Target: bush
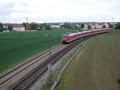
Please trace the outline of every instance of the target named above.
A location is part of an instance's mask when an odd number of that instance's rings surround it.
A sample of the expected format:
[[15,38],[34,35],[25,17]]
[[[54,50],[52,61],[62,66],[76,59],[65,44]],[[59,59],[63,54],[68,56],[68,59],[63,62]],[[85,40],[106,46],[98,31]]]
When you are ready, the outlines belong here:
[[120,84],[120,77],[117,81],[118,84]]
[[115,27],[115,29],[120,29],[120,23],[117,23]]

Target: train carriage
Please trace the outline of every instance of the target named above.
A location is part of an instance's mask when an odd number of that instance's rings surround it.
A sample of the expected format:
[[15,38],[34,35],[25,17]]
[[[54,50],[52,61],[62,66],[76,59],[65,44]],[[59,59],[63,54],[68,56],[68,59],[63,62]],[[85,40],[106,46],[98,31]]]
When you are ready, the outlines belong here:
[[84,37],[97,34],[108,32],[110,31],[110,28],[104,28],[102,29],[95,29],[87,31],[79,32],[75,33],[71,33],[63,34],[62,36],[62,40],[61,40],[63,44],[68,43],[69,43],[82,37]]

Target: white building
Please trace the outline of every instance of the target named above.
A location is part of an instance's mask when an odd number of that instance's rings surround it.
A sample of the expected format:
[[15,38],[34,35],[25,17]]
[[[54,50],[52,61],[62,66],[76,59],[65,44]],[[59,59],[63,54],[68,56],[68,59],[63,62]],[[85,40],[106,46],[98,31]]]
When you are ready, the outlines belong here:
[[51,28],[61,28],[61,24],[59,23],[50,23]]
[[11,25],[12,26],[14,31],[25,31],[25,28],[23,24],[15,24],[5,23],[7,24],[3,24],[3,27],[7,29],[8,29],[8,26]]

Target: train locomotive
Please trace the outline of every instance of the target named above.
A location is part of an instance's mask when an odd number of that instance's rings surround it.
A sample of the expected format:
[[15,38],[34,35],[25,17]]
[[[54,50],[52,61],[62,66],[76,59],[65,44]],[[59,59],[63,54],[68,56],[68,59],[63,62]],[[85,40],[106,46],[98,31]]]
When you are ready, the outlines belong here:
[[101,29],[95,29],[87,31],[80,32],[74,33],[67,33],[62,35],[62,39],[61,40],[63,44],[66,44],[71,42],[80,38],[84,38],[84,37],[97,34],[109,32],[110,30],[110,28],[103,28]]

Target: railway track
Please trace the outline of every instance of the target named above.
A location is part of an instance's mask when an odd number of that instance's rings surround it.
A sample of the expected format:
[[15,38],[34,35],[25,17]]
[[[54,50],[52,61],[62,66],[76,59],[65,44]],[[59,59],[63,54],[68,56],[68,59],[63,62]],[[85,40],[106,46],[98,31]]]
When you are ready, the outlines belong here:
[[[33,58],[31,60],[26,61],[26,62],[12,69],[9,71],[5,73],[0,75],[0,85],[4,84],[6,82],[11,79],[13,77],[20,73],[22,71],[29,67],[29,66],[32,66],[34,63],[36,63],[45,57],[46,57],[46,56],[49,57],[49,54],[48,51],[47,51],[41,54],[42,54]],[[59,45],[58,47],[52,48],[52,52],[55,52],[64,46],[64,45]],[[47,53],[46,52],[47,52]]]
[[40,76],[41,75],[46,71],[47,71],[48,67],[47,67],[49,63],[54,64],[56,62],[63,56],[68,52],[74,47],[83,41],[89,38],[90,37],[84,37],[86,38],[82,38],[82,40],[78,39],[80,40],[76,40],[76,41],[71,43],[66,47],[58,52],[54,54],[44,62],[39,65],[38,67],[34,68],[34,70],[28,74],[23,78],[20,80],[14,85],[9,89],[11,90],[29,90],[29,88],[33,82],[34,83]]
[[[59,48],[54,49],[53,52],[56,52],[52,55],[51,56],[51,57],[46,59],[46,60],[36,67],[26,75],[22,78],[17,81],[18,82],[9,87],[9,90],[28,90],[32,83],[33,84],[36,80],[37,79],[42,75],[43,75],[44,72],[47,71],[47,67],[49,63],[54,64],[56,62],[63,56],[68,52],[74,47],[83,41],[93,36],[88,36],[77,40],[73,42],[68,45],[65,45],[65,47],[61,49],[59,49],[61,50],[57,52],[55,51]],[[33,63],[29,64],[32,65],[32,64],[38,62],[36,61],[38,60],[34,61],[36,58],[39,58],[38,61],[43,58],[47,56],[48,56],[49,53],[45,54],[46,55],[42,54],[44,55],[40,58],[38,57],[35,57],[35,59],[30,61],[31,62]],[[9,77],[9,78],[5,80],[1,83],[0,84],[1,84],[8,80],[12,77],[17,74],[17,73],[15,74],[14,75]],[[19,70],[18,74],[19,73],[23,70],[23,69],[22,70]],[[26,68],[29,66],[30,65],[27,66],[26,67],[23,65],[25,68],[24,69]],[[9,73],[5,75],[5,76],[7,75],[9,75]],[[63,46],[58,47],[60,48]],[[17,70],[17,69],[18,68],[14,69]],[[13,72],[12,70],[11,73]],[[2,76],[3,77],[4,77],[4,75]]]

